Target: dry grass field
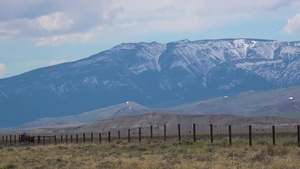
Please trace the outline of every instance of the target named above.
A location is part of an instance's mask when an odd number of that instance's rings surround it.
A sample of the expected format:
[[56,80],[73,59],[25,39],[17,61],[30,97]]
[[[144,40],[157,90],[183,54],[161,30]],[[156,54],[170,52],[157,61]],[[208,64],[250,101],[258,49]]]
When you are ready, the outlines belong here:
[[209,140],[200,140],[193,142],[189,140],[177,141],[145,140],[140,143],[136,142],[128,143],[124,141],[115,141],[111,143],[100,144],[98,143],[72,144],[42,145],[16,145],[8,146],[0,145],[0,169],[23,168],[72,168],[70,169],[79,168],[99,169],[104,168],[122,168],[126,169],[131,168],[149,168],[153,169],[160,168],[184,168],[188,169],[193,168],[215,168],[219,169],[228,168],[273,168],[277,169],[294,168],[300,168],[300,150],[297,146],[296,138],[278,138],[276,141],[276,146],[273,146],[270,139],[259,139],[254,141],[252,147],[249,147],[247,139],[235,139],[232,146],[228,146],[228,140],[217,140],[213,143],[209,143]]

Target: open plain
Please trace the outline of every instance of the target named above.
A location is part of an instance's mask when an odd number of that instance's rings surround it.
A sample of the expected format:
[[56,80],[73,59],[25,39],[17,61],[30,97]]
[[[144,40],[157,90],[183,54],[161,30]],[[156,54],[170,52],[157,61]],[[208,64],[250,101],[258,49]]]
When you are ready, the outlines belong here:
[[216,140],[213,144],[208,140],[198,140],[194,142],[190,140],[173,141],[153,140],[145,140],[138,142],[115,141],[110,143],[92,143],[36,145],[6,145],[2,144],[0,147],[0,169],[23,168],[87,168],[91,169],[96,168],[166,168],[242,168],[273,168],[277,169],[290,168],[300,168],[300,148],[297,147],[297,138],[277,138],[275,146],[271,145],[271,138],[258,139],[254,140],[251,148],[247,139],[236,139],[233,140],[231,147],[228,143],[228,140],[224,139]]

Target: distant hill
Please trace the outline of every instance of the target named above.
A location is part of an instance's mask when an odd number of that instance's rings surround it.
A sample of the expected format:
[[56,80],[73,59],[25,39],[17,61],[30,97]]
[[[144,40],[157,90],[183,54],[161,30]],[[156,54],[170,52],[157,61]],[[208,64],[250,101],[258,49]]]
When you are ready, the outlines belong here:
[[[264,115],[263,109],[267,106],[283,105],[295,102],[295,103],[300,101],[300,86],[293,86],[295,87],[284,88],[272,90],[260,91],[251,90],[234,95],[227,95],[222,97],[218,97],[213,99],[196,102],[195,103],[185,104],[169,108],[174,112],[200,112],[203,114],[229,114],[252,115]],[[273,113],[269,112],[269,115],[279,115],[284,117],[291,117],[300,118],[300,113],[300,111],[291,107],[285,107],[288,109],[280,109],[281,113]],[[295,109],[292,111],[298,111],[299,113],[292,116],[289,116],[289,108]],[[290,96],[294,99],[289,100]]]
[[264,115],[279,116],[283,117],[298,118],[299,120],[300,114],[300,101],[291,101],[291,102],[274,105],[270,105],[266,106],[263,108],[251,114],[256,115]]
[[[184,40],[163,44],[155,42],[147,43],[124,43],[84,59],[76,61],[38,69],[16,76],[0,80],[0,127],[16,126],[46,117],[58,117],[76,115],[81,113],[122,103],[130,100],[150,108],[169,107],[227,95],[231,95],[250,90],[258,91],[290,87],[300,85],[300,42],[288,42],[268,40],[248,39],[222,39],[220,40],[202,40],[194,41]],[[237,113],[241,110],[250,112],[254,110],[250,102],[239,101],[236,103],[227,101],[219,101],[210,104],[217,111],[225,110]],[[245,104],[251,105],[248,107],[242,106]],[[218,106],[221,104],[227,107]],[[269,99],[273,99],[270,95]]]
[[182,124],[182,130],[186,130],[191,129],[193,123],[194,123],[203,130],[208,129],[210,123],[214,124],[214,126],[226,128],[228,125],[239,126],[244,126],[251,125],[263,127],[274,125],[280,126],[300,124],[300,119],[295,119],[272,116],[250,116],[230,115],[226,114],[210,115],[190,115],[184,114],[162,113],[151,113],[149,114],[145,114],[134,116],[126,116],[110,119],[97,121],[90,124],[73,127],[43,128],[32,130],[31,129],[30,133],[63,133],[70,132],[68,133],[97,132],[102,132],[122,130],[132,129],[136,129],[139,127],[147,128],[151,125],[156,129],[154,130],[162,129],[164,124],[167,124],[168,127],[176,130],[177,124]]
[[123,116],[130,116],[142,114],[158,112],[163,113],[192,114],[231,114],[240,115],[257,116],[261,115],[286,117],[295,118],[300,118],[300,92],[300,86],[293,87],[287,88],[265,91],[249,91],[240,93],[236,95],[225,96],[203,101],[166,108],[148,108],[140,105],[134,102],[128,102],[83,113],[78,115],[39,119],[39,120],[24,124],[11,129],[19,130],[22,129],[26,130],[36,128],[46,127],[73,126],[77,126],[94,122],[98,120],[106,119]]
[[151,111],[150,109],[133,102],[128,102],[104,108],[98,109],[80,114],[78,115],[68,116],[49,118],[44,118],[19,126],[15,127],[18,128],[31,128],[42,127],[67,126],[78,126],[78,125],[90,123],[101,119],[105,119],[117,117],[127,115],[136,115],[149,112]]
[[17,126],[5,129],[0,129],[0,131],[2,130],[17,131],[28,130],[36,128],[47,127],[64,127],[77,126],[94,122],[98,120],[116,118],[114,117],[127,116],[131,116],[149,113],[156,112],[171,113],[171,110],[159,108],[155,109],[153,109],[147,108],[138,104],[137,103],[128,101],[128,102],[104,108],[98,109],[80,114],[78,115],[58,117],[48,118],[44,118]]

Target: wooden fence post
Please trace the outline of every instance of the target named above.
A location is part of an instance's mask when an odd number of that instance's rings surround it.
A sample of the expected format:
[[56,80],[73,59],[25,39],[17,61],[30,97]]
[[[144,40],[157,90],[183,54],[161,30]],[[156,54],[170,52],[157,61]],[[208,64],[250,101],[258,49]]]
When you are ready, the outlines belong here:
[[2,142],[4,145],[4,136],[2,136]]
[[130,129],[128,129],[128,142],[130,142]]
[[83,141],[85,144],[85,133],[83,133]]
[[139,142],[141,142],[141,127],[139,127]]
[[166,131],[166,124],[164,124],[164,141],[166,141],[167,134]]
[[298,143],[298,147],[300,147],[300,125],[297,125],[297,129]]
[[232,138],[231,125],[229,125],[229,145],[232,145]]
[[180,125],[181,124],[178,124],[178,141],[181,141],[181,133],[180,128],[181,130]]
[[91,133],[91,142],[93,142],[93,133]]
[[150,129],[150,138],[153,139],[153,126],[151,124]]
[[8,142],[8,136],[6,134],[6,145]]
[[68,137],[66,133],[66,144],[68,144]]
[[38,137],[38,146],[40,143],[40,134]]
[[210,124],[210,131],[211,143],[213,143],[213,124]]
[[63,143],[63,135],[61,135],[61,143]]
[[110,135],[110,130],[108,133],[108,141],[110,144],[111,140]]
[[249,146],[252,147],[252,127],[253,126],[249,125]]
[[56,135],[54,135],[54,139],[55,145],[57,144],[57,140]]
[[272,134],[273,144],[275,147],[276,142],[275,141],[275,126],[272,126]]
[[102,135],[100,131],[99,136],[99,143],[101,144],[102,143],[102,139],[101,135]]
[[193,139],[195,143],[196,141],[196,124],[194,122],[193,127]]
[[78,144],[79,143],[78,134],[76,134],[76,143]]
[[43,145],[45,145],[45,136],[42,136],[43,141]]

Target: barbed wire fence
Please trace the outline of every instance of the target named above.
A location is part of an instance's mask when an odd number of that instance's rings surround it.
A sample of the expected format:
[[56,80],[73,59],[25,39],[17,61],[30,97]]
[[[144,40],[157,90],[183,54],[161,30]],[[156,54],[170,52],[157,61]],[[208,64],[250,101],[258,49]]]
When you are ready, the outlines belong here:
[[287,138],[295,142],[298,147],[300,146],[300,136],[299,125],[295,124],[275,125],[270,124],[240,125],[222,125],[210,124],[209,126],[198,123],[189,124],[189,123],[172,124],[164,123],[152,123],[154,124],[136,126],[129,128],[114,128],[104,129],[98,132],[72,133],[38,134],[40,135],[35,134],[31,135],[32,140],[22,140],[22,134],[16,133],[0,133],[0,145],[6,146],[7,145],[35,145],[58,144],[89,143],[96,143],[100,144],[116,142],[116,141],[137,142],[141,142],[147,140],[176,141],[186,140],[195,142],[199,140],[204,140],[211,143],[220,140],[227,140],[229,145],[233,144],[233,140],[249,140],[249,146],[250,146],[264,139],[269,139],[271,144],[275,145],[278,138]]

